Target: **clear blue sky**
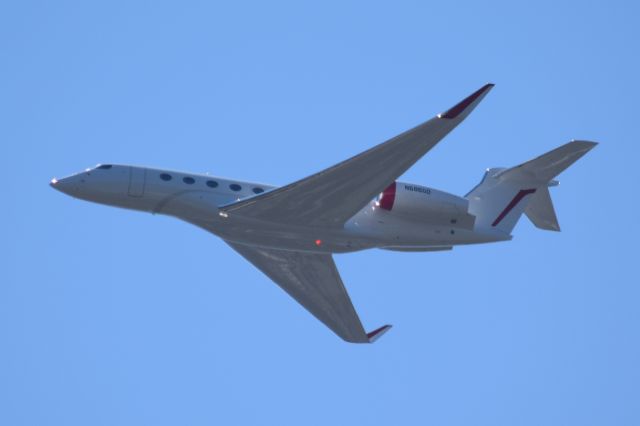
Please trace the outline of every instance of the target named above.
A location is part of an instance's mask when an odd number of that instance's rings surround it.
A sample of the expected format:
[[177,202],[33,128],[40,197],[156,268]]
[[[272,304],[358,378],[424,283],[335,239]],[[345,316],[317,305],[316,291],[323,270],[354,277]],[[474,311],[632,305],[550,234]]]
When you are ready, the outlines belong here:
[[[632,2],[352,2],[290,2],[43,2],[19,1],[0,5],[0,139],[3,185],[0,285],[0,425],[350,425],[354,424],[515,425],[640,425],[640,292],[637,274],[640,79],[638,9]],[[444,110],[488,81],[497,85],[472,116],[402,178],[463,195],[490,166],[511,166],[578,137],[602,143],[560,177],[562,184],[552,190],[563,233],[542,232],[523,219],[509,243],[457,248],[448,253],[405,254],[370,251],[336,257],[344,280],[367,329],[391,322],[395,328],[374,345],[359,346],[343,343],[216,237],[174,219],[105,207],[75,200],[49,188],[48,181],[102,162],[128,163],[194,171],[282,185],[343,160]]]

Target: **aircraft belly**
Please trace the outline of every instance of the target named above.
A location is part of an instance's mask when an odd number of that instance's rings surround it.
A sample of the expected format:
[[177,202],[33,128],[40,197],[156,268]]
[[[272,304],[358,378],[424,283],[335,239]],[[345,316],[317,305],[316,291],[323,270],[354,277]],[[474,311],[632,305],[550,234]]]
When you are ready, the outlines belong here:
[[185,190],[176,192],[169,194],[159,194],[155,199],[154,207],[152,211],[155,213],[171,215],[190,222],[194,222],[213,220],[218,219],[218,206],[228,201],[230,197],[208,191],[194,190]]
[[495,235],[483,235],[476,232],[472,229],[462,228],[454,224],[432,223],[429,218],[417,219],[410,218],[377,209],[372,203],[348,221],[345,225],[347,232],[376,241],[378,246],[437,247],[467,244],[471,244],[496,240]]
[[189,221],[226,240],[242,244],[287,250],[326,253],[346,253],[376,247],[378,243],[368,238],[348,233],[343,229],[303,227],[264,222],[235,217],[229,217],[225,218],[218,215],[216,219],[203,221]]
[[222,202],[215,194],[198,191],[184,191],[158,198],[153,212],[174,216],[200,227],[226,240],[243,244],[285,250],[325,253],[344,253],[379,247],[438,247],[485,242],[487,237],[481,237],[472,231],[448,226],[436,225],[414,220],[384,212],[369,205],[346,223],[343,228],[325,227],[313,227],[278,223],[244,217],[232,213],[221,213],[217,206]]

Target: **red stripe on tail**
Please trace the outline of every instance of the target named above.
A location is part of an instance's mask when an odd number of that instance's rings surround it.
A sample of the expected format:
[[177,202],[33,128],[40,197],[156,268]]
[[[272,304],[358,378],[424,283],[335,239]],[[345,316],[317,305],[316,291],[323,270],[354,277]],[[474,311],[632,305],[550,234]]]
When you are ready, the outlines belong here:
[[492,224],[492,228],[499,224],[520,201],[527,195],[535,193],[537,189],[526,189],[524,190],[520,190],[511,201],[507,206],[494,221]]

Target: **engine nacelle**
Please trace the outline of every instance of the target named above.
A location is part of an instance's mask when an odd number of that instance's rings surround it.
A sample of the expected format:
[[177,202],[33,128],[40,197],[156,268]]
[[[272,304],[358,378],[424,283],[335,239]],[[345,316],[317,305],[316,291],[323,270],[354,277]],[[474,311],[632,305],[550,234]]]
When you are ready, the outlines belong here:
[[475,217],[468,213],[468,200],[445,192],[413,184],[398,182],[394,182],[379,195],[376,201],[376,206],[382,209],[411,220],[417,220],[436,225],[446,225],[468,229],[473,229]]

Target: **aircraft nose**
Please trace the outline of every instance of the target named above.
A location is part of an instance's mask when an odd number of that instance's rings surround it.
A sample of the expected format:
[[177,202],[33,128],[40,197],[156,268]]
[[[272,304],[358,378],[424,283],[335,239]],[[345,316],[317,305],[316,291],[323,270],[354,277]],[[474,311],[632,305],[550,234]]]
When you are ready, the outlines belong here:
[[50,186],[55,189],[59,191],[72,196],[77,185],[75,185],[71,177],[70,177],[60,179],[54,178],[50,181]]

